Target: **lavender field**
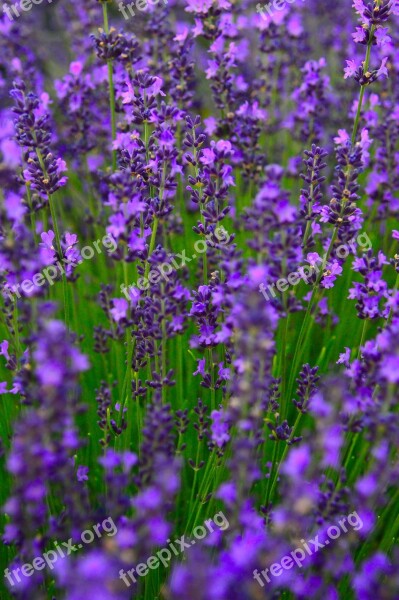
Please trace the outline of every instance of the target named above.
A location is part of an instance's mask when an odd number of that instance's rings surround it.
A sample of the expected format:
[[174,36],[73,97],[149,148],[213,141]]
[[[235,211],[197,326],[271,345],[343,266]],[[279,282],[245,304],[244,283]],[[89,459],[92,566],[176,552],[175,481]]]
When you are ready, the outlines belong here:
[[399,0],[273,0],[264,4],[250,0],[0,0],[0,600],[399,600]]

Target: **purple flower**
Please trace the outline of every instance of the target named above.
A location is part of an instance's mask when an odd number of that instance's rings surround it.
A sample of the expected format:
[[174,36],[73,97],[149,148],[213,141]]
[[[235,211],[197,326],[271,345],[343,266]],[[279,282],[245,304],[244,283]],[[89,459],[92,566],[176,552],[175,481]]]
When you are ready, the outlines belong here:
[[351,355],[351,350],[349,347],[345,347],[345,352],[340,354],[338,361],[337,359],[337,364],[344,364],[347,368],[349,365],[349,363]]
[[228,506],[232,506],[236,502],[237,496],[237,490],[235,484],[232,482],[228,482],[221,485],[216,495],[218,499],[219,498]]
[[337,144],[342,145],[346,145],[350,139],[350,137],[346,130],[344,129],[338,129],[338,136],[334,138],[334,142]]
[[388,34],[388,28],[381,27],[375,32],[375,36],[377,43],[378,46],[382,46],[385,44],[389,44],[392,40],[392,39]]
[[126,318],[129,305],[126,299],[115,298],[112,300],[113,304],[113,308],[110,309],[110,312],[114,320],[114,321],[118,322]]
[[9,352],[8,354],[9,342],[6,340],[4,340],[0,345],[0,355],[4,356],[7,361],[10,359]]
[[358,68],[357,64],[356,64],[355,60],[346,60],[347,66],[344,70],[345,76],[344,74],[344,79],[354,76]]
[[77,471],[77,478],[79,482],[87,481],[88,480],[88,476],[89,468],[86,466],[79,465]]
[[321,286],[327,289],[332,288],[337,277],[339,275],[343,272],[341,265],[336,261],[332,262],[334,263],[329,263],[326,270],[323,274],[323,278],[321,284]]
[[213,165],[215,160],[216,156],[212,149],[210,148],[206,148],[202,150],[201,160],[200,158],[201,163],[205,164],[206,165]]
[[204,377],[206,373],[205,371],[206,363],[206,359],[198,359],[198,366],[197,370],[193,373],[194,377],[196,375],[200,375]]
[[384,76],[388,77],[388,71],[386,67],[386,65],[388,61],[388,57],[384,57],[386,58],[383,58],[382,62],[378,70],[377,71],[376,76],[379,77]]
[[385,358],[383,365],[381,365],[380,370],[381,375],[390,383],[394,384],[399,382],[399,356],[389,356]]
[[231,378],[231,372],[229,368],[225,368],[223,362],[222,362],[218,364],[218,375],[221,380],[226,381],[230,380]]
[[211,426],[212,439],[219,448],[223,447],[230,439],[229,430],[229,425],[227,416],[221,409],[220,411],[214,410],[211,414],[212,423]]
[[310,460],[309,449],[305,446],[301,446],[298,448],[294,448],[290,450],[287,460],[284,463],[282,467],[282,472],[287,475],[291,477],[296,478],[304,474],[310,464]]
[[115,452],[111,449],[107,449],[104,455],[104,456],[99,459],[99,463],[106,469],[108,470],[112,470],[120,465],[122,460],[121,456]]

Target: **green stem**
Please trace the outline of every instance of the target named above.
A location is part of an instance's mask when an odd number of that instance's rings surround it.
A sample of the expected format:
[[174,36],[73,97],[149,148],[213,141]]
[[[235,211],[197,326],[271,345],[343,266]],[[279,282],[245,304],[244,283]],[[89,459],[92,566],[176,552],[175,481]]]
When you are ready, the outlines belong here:
[[[396,518],[392,526],[387,526],[385,535],[380,546],[383,551],[389,552],[390,548],[394,545],[398,535],[399,529],[399,514],[397,514]],[[383,516],[390,510],[394,507],[397,508],[399,501],[399,491],[397,491],[394,497],[389,504]],[[384,524],[384,518],[380,521]]]
[[386,533],[379,544],[379,548],[387,553],[392,545],[392,541],[396,536],[399,530],[399,515],[396,514],[396,519],[393,524],[390,524],[389,514],[393,508],[397,507],[399,499],[399,489],[386,507],[384,511],[378,520],[373,530],[366,540],[360,548],[355,558],[355,563],[359,564],[366,553],[367,555],[367,549],[373,545],[373,541],[381,534],[383,528],[385,528]]
[[[53,195],[48,193],[47,197],[54,229],[56,241],[57,251],[59,256],[59,260],[62,261],[63,257],[61,241],[55,209],[53,201]],[[69,329],[69,315],[68,298],[67,281],[66,277],[65,272],[62,273],[63,289],[64,304],[65,322],[68,329]],[[47,171],[42,154],[39,148],[36,148],[36,154],[38,158],[39,163],[46,178],[48,178],[48,174]],[[47,222],[44,224],[46,225],[45,230],[47,229]]]
[[182,335],[178,335],[177,340],[177,355],[178,373],[177,384],[178,382],[179,398],[181,403],[183,402],[184,392],[184,382],[183,359],[183,344]]
[[[296,375],[297,365],[299,354],[302,348],[304,338],[306,333],[308,329],[309,321],[311,317],[311,312],[314,304],[317,291],[317,287],[314,286],[311,298],[308,305],[304,320],[303,320],[301,328],[295,349],[293,358],[292,365],[291,375],[288,388],[288,393],[290,394],[293,387]],[[281,400],[286,403],[284,398]]]
[[[167,372],[166,352],[167,348],[167,340],[166,325],[165,302],[164,300],[161,301],[162,311],[162,323],[161,327],[162,329],[162,338],[161,357],[162,377],[163,381],[166,376]],[[167,391],[165,386],[162,381],[162,401],[164,405],[166,402],[166,391]]]
[[19,326],[18,311],[17,302],[15,299],[14,304],[13,316],[14,324],[14,332],[16,351],[16,355],[18,361],[22,354],[19,335]]
[[[207,252],[205,252],[203,256],[203,277],[205,286],[208,282],[208,269]],[[200,171],[198,164],[198,153],[195,144],[193,150],[193,155],[195,162],[195,169],[194,167],[196,179],[198,180]],[[202,213],[202,187],[199,193],[199,202],[201,217],[201,222],[205,228],[205,219]],[[194,142],[196,142],[196,134],[194,128],[192,132]]]
[[[269,501],[271,496],[272,490],[274,490],[274,480],[272,480],[272,478],[276,461],[278,450],[278,443],[277,439],[274,443],[272,455],[272,462],[270,470],[270,480],[268,486],[265,504],[266,508],[268,508]],[[277,467],[276,474],[276,479],[278,475],[278,469]]]
[[153,225],[152,227],[152,231],[148,256],[148,257],[145,264],[145,270],[144,279],[148,279],[149,270],[150,268],[150,264],[148,260],[149,258],[152,254],[155,248],[156,238],[158,228],[159,220],[157,217],[154,217]]
[[208,282],[208,270],[207,257],[207,253],[205,252],[203,256],[203,270],[204,284],[206,285]]
[[[214,449],[211,454],[208,458],[203,477],[203,479],[200,485],[197,496],[200,499],[204,492],[207,488],[209,473],[212,469],[214,461],[216,455]],[[190,517],[187,521],[187,524],[185,530],[185,535],[189,530],[190,526],[195,524],[199,515],[201,511],[201,506],[199,506],[197,513],[194,513],[195,502],[192,503],[194,504],[190,504]],[[198,444],[200,443],[198,440]]]
[[[355,144],[359,125],[362,107],[364,98],[365,90],[366,85],[362,85],[361,87],[358,105],[357,112],[355,119],[352,135],[351,142],[353,146]],[[370,64],[371,50],[374,34],[376,28],[373,24],[370,30],[370,35],[369,42],[367,48],[366,55],[363,67],[364,73],[367,73]]]
[[32,207],[32,201],[30,183],[26,182],[26,186],[28,203],[30,211],[30,215],[32,231],[34,238],[35,244],[37,244],[36,222],[36,218],[35,213]]
[[338,232],[337,227],[335,227],[327,253],[325,255],[320,271],[313,289],[312,295],[304,318],[296,346],[292,364],[292,368],[288,391],[290,395],[291,395],[297,371],[299,354],[301,350],[305,335],[308,333],[308,327],[311,316],[311,312],[314,305],[320,282],[323,276],[324,271],[331,254]]
[[[276,487],[281,466],[285,458],[287,453],[290,446],[286,442],[282,456],[277,466],[274,479],[272,484],[268,492],[267,497],[267,503],[271,499],[273,499],[273,495]],[[303,413],[299,412],[292,430],[290,438],[291,440],[294,437],[300,422]],[[274,463],[272,469],[272,471],[274,467]],[[277,441],[276,444],[277,446]]]
[[[353,436],[350,443],[350,446],[346,454],[343,465],[343,472],[345,473],[347,472],[347,468],[350,461],[357,442],[359,438],[360,434],[359,432],[355,433],[352,432],[352,436]],[[335,490],[339,491],[340,488],[342,483],[341,479],[339,476]]]
[[[127,360],[127,366],[124,379],[121,396],[122,400],[121,405],[118,421],[118,425],[121,426],[122,421],[128,395],[128,385],[131,390],[132,372],[132,359],[134,350],[135,342],[134,338],[131,342],[128,338],[127,345],[128,343]],[[131,333],[129,329],[128,336],[130,332],[130,337],[131,337]],[[117,443],[115,439],[115,446],[117,446]],[[131,397],[131,391],[129,396]]]
[[367,329],[368,323],[368,319],[366,318],[363,323],[361,338],[359,345],[358,354],[358,360],[360,360],[361,356],[361,349],[364,345]]
[[[58,255],[61,262],[63,257],[60,235],[56,215],[53,199],[53,196],[49,194],[48,196],[49,206],[55,234]],[[68,295],[67,282],[65,273],[64,271],[62,275],[63,289],[64,304],[65,322],[67,327],[69,330],[69,316]]]
[[[111,120],[112,142],[116,139],[116,120],[115,97],[115,91],[113,77],[113,68],[112,59],[107,60],[108,73],[110,109]],[[107,35],[110,33],[108,13],[108,7],[107,2],[103,1],[103,14],[104,30]],[[114,172],[117,167],[117,157],[116,150],[112,149],[112,166]]]
[[198,440],[197,447],[195,463],[194,476],[190,500],[190,508],[194,503],[195,496],[195,492],[197,485],[197,479],[199,470],[198,468],[200,456],[201,443]]
[[208,357],[208,367],[210,371],[211,377],[211,389],[210,387],[211,395],[211,406],[212,410],[216,410],[216,398],[215,381],[215,377],[213,359],[212,349],[208,347],[207,351]]
[[355,119],[353,131],[351,141],[352,145],[354,145],[356,140],[357,135],[358,127],[360,120],[361,113],[363,102],[365,91],[365,86],[362,86],[360,92],[359,100],[358,104],[357,113]]
[[[124,408],[127,396],[127,389],[131,390],[133,377],[132,368],[132,362],[134,346],[135,341],[132,337],[132,331],[127,327],[126,336],[126,346],[127,352],[126,354],[127,358],[125,379],[124,386],[123,400],[124,404],[123,406]],[[126,262],[127,261],[123,261],[123,268],[124,280],[126,288],[129,289],[129,281],[128,266]],[[123,409],[120,415],[120,425],[123,418]],[[136,399],[137,403],[139,401],[137,397]]]
[[[289,398],[286,398],[287,376],[287,348],[288,330],[290,313],[288,312],[285,318],[285,323],[283,324],[281,346],[281,365],[280,369],[281,379],[281,391],[282,405],[280,409],[282,421],[286,418],[289,408]],[[286,305],[285,298],[283,303]]]
[[[388,316],[387,323],[389,326],[391,322],[393,317],[393,304],[390,308],[389,314]],[[396,280],[395,286],[393,290],[393,296],[395,295],[399,288],[399,273]]]
[[[148,122],[146,119],[144,122],[144,140],[145,146],[146,160],[148,164],[149,158],[149,127]],[[145,105],[145,90],[144,92],[144,107]]]
[[311,220],[312,210],[314,202],[314,194],[315,188],[313,180],[315,173],[314,169],[312,169],[311,179],[311,183],[309,191],[309,198],[308,217],[302,246],[305,250],[311,231]]

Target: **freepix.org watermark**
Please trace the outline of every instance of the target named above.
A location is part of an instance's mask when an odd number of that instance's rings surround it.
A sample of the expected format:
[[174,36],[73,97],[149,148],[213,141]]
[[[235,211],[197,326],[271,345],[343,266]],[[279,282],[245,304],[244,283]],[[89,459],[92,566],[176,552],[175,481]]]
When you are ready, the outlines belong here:
[[95,539],[95,535],[100,539],[104,533],[109,537],[113,537],[117,532],[117,528],[112,518],[108,517],[100,523],[94,525],[92,529],[83,531],[80,538],[83,543],[73,543],[72,537],[66,542],[60,543],[54,541],[55,550],[49,550],[39,557],[34,558],[33,563],[24,563],[21,567],[15,568],[11,571],[7,568],[4,572],[5,577],[12,587],[17,583],[21,583],[21,575],[24,577],[31,577],[35,571],[41,571],[46,568],[53,570],[55,564],[60,558],[63,559],[82,548],[83,544],[87,545],[92,543]]
[[170,543],[170,539],[167,540],[170,545],[158,551],[155,556],[150,556],[145,563],[141,563],[126,572],[122,568],[118,574],[128,588],[131,586],[131,582],[137,583],[136,574],[140,577],[144,577],[148,574],[150,569],[152,570],[159,569],[160,563],[167,568],[173,556],[177,556],[182,553],[187,549],[196,544],[196,540],[203,540],[207,535],[212,534],[215,530],[215,525],[220,531],[224,531],[229,528],[229,522],[223,512],[219,512],[211,519],[206,520],[204,523],[205,526],[199,526],[194,529],[193,534],[196,539],[186,539],[184,535]]
[[93,246],[86,246],[79,250],[79,255],[74,259],[63,258],[62,260],[48,266],[41,272],[37,273],[30,279],[26,279],[21,283],[10,286],[6,283],[3,287],[3,293],[7,294],[10,300],[14,300],[14,295],[21,299],[21,294],[20,290],[27,295],[31,295],[35,287],[42,287],[47,281],[50,286],[53,286],[56,280],[61,276],[65,274],[65,266],[75,267],[87,260],[91,260],[94,256],[96,250],[98,254],[102,254],[100,243],[107,250],[109,254],[113,253],[117,248],[117,244],[112,235],[107,234],[100,240],[94,241]]
[[[287,4],[292,4],[300,0],[274,0],[262,6],[259,2],[256,6],[256,12],[261,15],[264,20],[270,19],[276,12],[284,10],[287,6]],[[300,1],[305,2],[305,0]]]
[[[2,9],[3,11],[12,22],[14,18],[18,18],[22,15],[20,11],[25,12],[29,12],[34,5],[38,5],[42,4],[45,0],[20,0],[19,4],[17,3],[12,3],[11,5],[3,4]],[[52,4],[54,0],[47,0],[48,4]]]
[[331,540],[336,540],[341,536],[342,532],[347,533],[348,529],[345,523],[347,522],[354,531],[360,530],[363,526],[363,522],[356,511],[338,521],[340,527],[333,525],[326,530],[327,539],[324,539],[324,545],[319,539],[319,534],[312,539],[305,541],[303,538],[301,541],[302,547],[297,547],[289,554],[283,557],[280,562],[273,563],[270,567],[262,570],[260,574],[256,568],[253,573],[254,578],[262,588],[265,580],[269,584],[271,581],[269,574],[273,577],[278,577],[282,575],[285,570],[290,570],[296,564],[300,569],[308,556],[312,556],[320,550],[328,546]]
[[[130,300],[131,296],[136,297],[140,295],[139,290],[144,291],[150,288],[150,283],[157,284],[161,278],[168,282],[168,277],[173,271],[177,271],[182,269],[193,260],[197,259],[199,255],[204,254],[209,247],[216,246],[212,240],[212,233],[203,240],[202,239],[195,241],[194,248],[196,253],[190,257],[187,256],[186,249],[181,252],[174,255],[169,254],[169,261],[158,265],[149,271],[148,276],[139,278],[136,284],[136,287],[132,285],[128,287],[122,283],[120,288],[127,300]],[[213,235],[216,239],[218,244],[223,245],[227,244],[230,239],[230,236],[224,227],[217,227],[213,233]],[[180,259],[180,264],[175,260]]]
[[136,16],[135,8],[141,12],[146,12],[150,6],[154,6],[160,3],[167,5],[169,0],[136,0],[128,4],[123,3],[125,2],[119,2],[118,7],[119,12],[121,12],[125,20]]
[[[279,279],[278,281],[267,286],[263,283],[259,285],[259,290],[266,300],[269,301],[277,296],[274,287],[281,293],[287,291],[290,286],[297,286],[302,280],[309,284],[315,274],[319,274],[322,266],[324,266],[324,276],[328,276],[331,270],[338,266],[336,261],[329,261],[325,262],[327,258],[327,252],[322,256],[317,256],[317,259],[311,264],[299,267],[296,271],[292,272],[285,278]],[[351,251],[355,255],[357,247],[356,242],[362,250],[366,251],[372,248],[372,244],[370,239],[366,233],[362,233],[357,236],[356,241],[354,238],[348,242],[340,245],[336,250],[337,257],[341,259],[346,259]]]

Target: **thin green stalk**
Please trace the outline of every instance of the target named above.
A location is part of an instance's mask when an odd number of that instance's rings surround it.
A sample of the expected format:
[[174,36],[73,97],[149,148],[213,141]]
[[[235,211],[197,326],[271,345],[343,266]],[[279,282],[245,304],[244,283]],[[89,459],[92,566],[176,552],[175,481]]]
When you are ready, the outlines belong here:
[[[287,361],[287,349],[288,329],[290,312],[285,319],[285,324],[283,328],[282,343],[282,350],[281,348],[282,356],[281,370],[282,386],[282,398],[286,398],[286,393]],[[282,408],[282,413],[286,414],[288,408],[287,401]],[[282,418],[284,419],[284,415]]]
[[31,193],[30,182],[26,182],[25,181],[26,185],[27,196],[30,214],[31,223],[32,231],[34,238],[35,244],[37,244],[38,240],[37,241],[36,222],[36,218],[35,213],[32,207],[32,200]]
[[[393,304],[390,308],[389,315],[388,314],[387,324],[390,325],[391,321],[392,323],[393,313]],[[393,290],[393,295],[395,295],[399,288],[399,273],[396,280],[395,286]]]
[[[198,499],[199,497],[200,499],[208,483],[209,473],[211,471],[216,454],[216,450],[213,450],[207,461],[203,478],[197,494]],[[191,523],[194,525],[201,510],[201,506],[195,514],[193,509],[195,505],[194,501],[193,504],[190,504],[190,513],[193,517],[193,519],[189,518],[185,529],[185,535],[189,530]]]
[[[270,478],[268,484],[266,497],[265,504],[266,508],[268,507],[272,491],[274,490],[273,484],[270,482],[274,481],[272,478],[277,457],[278,451],[278,440],[276,440],[273,447],[272,458],[270,472]],[[276,474],[276,479],[278,476],[278,469],[277,467]]]
[[201,443],[202,442],[198,441],[196,455],[194,473],[194,479],[193,481],[191,494],[190,501],[190,508],[194,503],[195,496],[195,492],[197,485],[197,480],[199,469],[198,467],[200,458]]
[[181,403],[183,402],[184,392],[183,357],[183,352],[182,335],[177,335],[177,361],[178,369],[177,373],[178,377],[177,376],[178,392],[179,392],[178,396]]
[[[292,364],[291,376],[289,381],[288,392],[291,396],[291,391],[295,380],[297,369],[297,364],[300,352],[303,344],[304,338],[308,329],[312,309],[315,302],[316,295],[318,290],[316,285],[315,285],[308,305],[304,320],[303,320],[294,353]],[[285,398],[281,400],[285,403]]]
[[[134,347],[134,342],[130,328],[127,328],[126,335],[126,370],[123,391],[122,395],[123,401],[123,405],[122,410],[119,416],[120,420],[119,426],[121,424],[123,417],[123,410],[125,406],[128,393],[128,390],[131,390],[133,377],[132,366],[132,362]],[[126,262],[127,261],[123,261],[123,268],[124,282],[127,289],[129,289],[129,281],[128,266]]]
[[[55,236],[58,255],[59,255],[59,260],[61,261],[63,257],[60,234],[59,231],[53,199],[54,198],[53,194],[48,194],[47,197],[54,229]],[[68,298],[67,281],[66,276],[64,270],[62,273],[63,288],[64,306],[65,322],[68,329],[69,329],[69,313]],[[37,146],[36,153],[40,165],[45,176],[48,177],[47,171],[42,154],[39,148]]]
[[17,301],[15,300],[14,302],[13,319],[14,335],[15,339],[16,353],[17,361],[22,356],[22,352],[20,343],[19,332],[19,325],[18,312]]
[[124,379],[121,396],[122,400],[121,407],[119,415],[118,425],[120,426],[122,421],[124,408],[125,408],[127,395],[128,391],[128,387],[131,383],[131,373],[132,369],[131,365],[134,349],[135,344],[135,340],[133,339],[132,343],[128,344],[127,362],[127,366]]
[[305,250],[311,231],[311,218],[312,210],[314,202],[314,195],[315,187],[313,182],[313,178],[315,173],[314,169],[312,170],[311,179],[311,183],[309,191],[309,197],[308,218],[305,230],[304,239],[302,245],[302,246]]
[[359,455],[356,458],[354,467],[351,468],[350,473],[350,481],[354,483],[357,479],[359,474],[365,467],[365,465],[370,466],[370,461],[367,459],[370,453],[370,444],[364,441],[363,442]]
[[[359,99],[358,106],[353,129],[351,141],[352,145],[355,145],[359,125],[362,107],[364,98],[365,90],[366,85],[362,85],[361,87]],[[375,30],[376,29],[375,25],[371,25],[369,41],[367,48],[366,55],[363,67],[364,73],[367,73],[370,65],[371,49],[373,41]]]
[[[148,163],[149,159],[149,125],[147,120],[145,120],[144,123],[144,140],[145,146],[146,160]],[[145,90],[144,92],[144,107],[146,103],[146,101]]]
[[[156,242],[156,238],[158,230],[159,223],[159,219],[156,215],[154,218],[152,227],[152,231],[149,250],[145,265],[145,271],[144,278],[148,279],[149,270],[150,266],[149,260],[148,260],[154,251]],[[162,171],[162,178],[159,193],[159,197],[162,201],[165,189],[166,169],[166,163],[164,163]]]
[[[273,497],[274,493],[277,483],[281,466],[285,458],[287,453],[290,446],[286,442],[282,456],[278,464],[275,472],[275,476],[271,485],[268,490],[267,499],[268,503]],[[296,419],[295,423],[292,429],[290,439],[293,439],[294,437],[300,422],[303,415],[303,413],[299,412]],[[271,475],[274,468],[274,463],[272,466]],[[277,441],[276,444],[277,446]]]
[[289,323],[290,313],[288,309],[287,304],[286,294],[284,292],[283,301],[285,309],[286,314],[282,330],[281,343],[281,361],[280,365],[281,385],[281,392],[282,404],[280,408],[281,410],[281,415],[282,421],[286,417],[289,409],[288,406],[289,398],[286,398],[287,376],[287,352],[288,330]]
[[[379,545],[380,549],[383,551],[388,552],[392,544],[392,539],[395,538],[399,530],[399,515],[395,515],[396,519],[392,525],[386,525],[391,520],[387,519],[393,508],[396,512],[399,499],[399,489],[396,493],[386,507],[377,522],[373,530],[367,539],[360,548],[355,558],[356,564],[359,564],[362,559],[367,552],[367,547],[372,545],[373,542],[381,532],[382,528],[385,528],[386,533]],[[388,545],[388,539],[390,540]]]
[[[166,355],[167,347],[167,341],[166,322],[165,305],[165,301],[163,300],[161,301],[162,311],[162,326],[161,324],[162,331],[161,354],[162,376],[162,380],[166,379],[167,369]],[[165,386],[162,381],[162,401],[165,405],[166,401],[166,393],[167,391]]]
[[144,279],[148,279],[149,272],[150,266],[148,259],[152,254],[155,248],[157,231],[158,230],[159,220],[157,217],[154,217],[153,225],[152,227],[152,231],[148,256],[148,257],[145,264],[145,270]]
[[[399,532],[399,514],[397,514],[393,525],[386,528],[386,532],[384,537],[380,546],[382,551],[389,552],[390,548],[392,547],[397,539]],[[394,497],[388,506],[386,512],[395,506],[395,512],[399,503],[399,491],[397,491]],[[382,523],[385,521],[382,519]]]
[[[63,256],[60,235],[53,200],[53,196],[49,194],[48,196],[49,206],[55,234],[58,255],[59,255],[61,261]],[[63,290],[64,304],[65,322],[68,329],[69,329],[69,312],[68,293],[66,276],[64,270],[62,274]]]
[[[116,139],[116,119],[115,96],[115,91],[113,77],[113,67],[112,58],[107,61],[108,74],[110,109],[111,120],[112,142]],[[103,9],[103,16],[104,30],[107,35],[110,33],[108,13],[108,5],[106,1],[102,1]],[[112,149],[112,166],[114,172],[117,167],[117,157],[116,150]]]
[[360,92],[359,100],[358,105],[357,112],[354,125],[351,141],[352,145],[354,145],[356,140],[358,127],[359,125],[361,113],[363,102],[365,91],[365,86],[362,86]]
[[[204,284],[207,285],[208,281],[208,269],[207,252],[205,251],[203,255],[203,274]],[[202,215],[201,216],[201,220],[204,224],[204,221]]]
[[[344,459],[342,471],[345,473],[347,471],[347,467],[350,461],[357,442],[359,438],[360,434],[359,432],[352,434],[352,437],[349,448],[346,454]],[[339,476],[335,490],[337,491],[340,489],[341,485],[342,482],[340,477]]]
[[[203,256],[203,277],[205,286],[208,282],[208,269],[207,252],[205,252]],[[198,164],[198,154],[196,146],[194,144],[193,151],[193,155],[195,163],[195,167],[194,168],[197,181],[199,177],[199,172],[200,172]],[[202,195],[202,187],[199,193],[199,202],[201,217],[201,222],[205,229],[205,219],[202,213],[202,201],[201,203]],[[194,128],[192,132],[194,142],[196,142],[196,134]]]
[[361,357],[361,349],[364,345],[366,336],[368,323],[368,319],[364,319],[362,330],[361,339],[359,344],[358,353],[358,361]]
[[210,387],[211,395],[211,409],[214,410],[216,409],[216,399],[215,380],[214,365],[213,360],[212,349],[208,348],[206,352],[208,356],[208,367],[210,371],[211,377],[211,389]]

